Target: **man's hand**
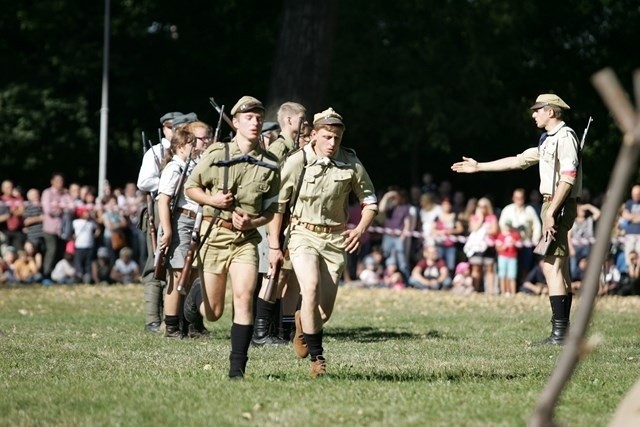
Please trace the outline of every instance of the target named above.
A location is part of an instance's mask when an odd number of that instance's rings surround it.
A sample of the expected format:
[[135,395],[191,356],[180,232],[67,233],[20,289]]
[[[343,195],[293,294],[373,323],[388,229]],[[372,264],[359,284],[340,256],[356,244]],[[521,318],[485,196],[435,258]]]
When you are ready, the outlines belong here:
[[284,261],[284,256],[281,250],[279,249],[272,249],[270,246],[268,254],[268,261],[272,272],[276,265],[276,264],[281,263]]
[[475,173],[479,171],[478,166],[478,162],[472,158],[469,158],[462,156],[463,161],[455,163],[451,166],[452,170],[459,173]]
[[345,249],[349,253],[354,253],[359,249],[360,245],[360,240],[364,232],[356,228],[351,230],[346,230],[341,234],[346,237],[345,243],[346,245]]
[[218,191],[217,193],[212,196],[211,205],[212,206],[219,209],[228,209],[233,205],[234,201],[234,196],[232,192],[223,193],[222,191]]
[[232,222],[235,229],[243,231],[255,228],[252,222],[252,218],[245,212],[237,209],[232,212]]
[[543,220],[543,236],[545,236],[545,238],[550,238],[555,241],[555,236],[557,231],[556,228],[555,221],[555,217],[551,214],[546,214]]

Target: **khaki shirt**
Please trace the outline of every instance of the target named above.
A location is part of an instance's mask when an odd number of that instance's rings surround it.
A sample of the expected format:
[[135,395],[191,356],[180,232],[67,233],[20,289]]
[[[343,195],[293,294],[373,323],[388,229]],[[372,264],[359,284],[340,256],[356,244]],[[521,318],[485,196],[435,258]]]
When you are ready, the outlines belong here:
[[377,212],[377,200],[374,187],[368,174],[353,150],[341,147],[333,158],[318,158],[313,149],[313,144],[308,144],[304,148],[293,153],[287,158],[282,168],[282,178],[279,198],[280,212],[284,212],[286,204],[291,198],[297,187],[303,167],[305,168],[303,180],[292,215],[302,222],[318,225],[333,226],[346,224],[348,219],[348,195],[353,191],[364,209],[370,209]]
[[[233,207],[220,212],[219,218],[230,221],[234,210],[239,209],[252,216],[259,216],[266,212],[278,212],[277,198],[280,181],[277,159],[266,151],[257,145],[248,155],[263,162],[273,165],[275,169],[270,168],[245,162],[236,163],[230,166],[214,165],[218,162],[235,158],[243,155],[234,138],[229,144],[229,158],[225,160],[225,143],[219,142],[214,144],[207,149],[185,183],[185,189],[198,187],[203,188],[207,195],[212,195],[224,189],[224,170],[228,167],[228,175],[227,190],[234,194],[235,203]],[[203,209],[203,216],[212,216],[215,209],[211,206],[205,205]]]
[[522,170],[536,164],[539,164],[540,182],[539,190],[541,194],[548,195],[554,194],[554,189],[560,180],[573,186],[569,197],[580,197],[582,190],[582,169],[579,157],[579,142],[575,133],[562,122],[547,134],[546,139],[536,148],[529,148],[517,156]]
[[281,133],[274,141],[270,143],[268,147],[268,151],[276,156],[281,163],[286,156],[291,152],[295,149],[295,143],[293,140],[286,137]]

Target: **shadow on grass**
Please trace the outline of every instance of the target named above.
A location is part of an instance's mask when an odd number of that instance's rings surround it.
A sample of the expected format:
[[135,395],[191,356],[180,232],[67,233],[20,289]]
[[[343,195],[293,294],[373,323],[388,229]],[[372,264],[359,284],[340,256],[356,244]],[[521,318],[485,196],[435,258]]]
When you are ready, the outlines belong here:
[[[425,369],[413,369],[409,368],[401,371],[381,370],[369,372],[355,372],[336,367],[336,371],[331,371],[322,379],[344,381],[390,382],[421,382],[440,383],[444,382],[455,383],[478,383],[496,381],[510,381],[525,378],[529,375],[525,373],[470,372],[462,370],[460,371],[437,371],[431,372]],[[288,374],[283,375],[271,374],[266,376],[272,380],[290,380],[294,377]]]
[[428,339],[454,339],[454,338],[443,334],[436,330],[430,330],[424,333],[415,333],[411,332],[382,330],[370,327],[359,327],[355,328],[328,328],[324,330],[324,336],[341,340],[347,339],[353,341],[366,343],[393,340],[405,340],[425,338]]

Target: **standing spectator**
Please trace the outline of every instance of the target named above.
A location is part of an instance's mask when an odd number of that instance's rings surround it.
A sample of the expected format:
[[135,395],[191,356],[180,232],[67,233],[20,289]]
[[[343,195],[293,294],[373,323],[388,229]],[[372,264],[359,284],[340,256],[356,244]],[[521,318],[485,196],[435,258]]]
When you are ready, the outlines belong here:
[[469,226],[470,234],[464,248],[465,253],[471,265],[471,273],[474,280],[474,287],[479,293],[484,289],[485,293],[490,294],[495,292],[495,265],[496,251],[494,246],[489,246],[499,232],[498,221],[493,212],[493,206],[488,198],[479,198],[474,215],[470,217]]
[[5,235],[7,244],[16,248],[21,248],[24,243],[25,237],[22,230],[23,222],[23,214],[24,210],[23,199],[19,192],[14,185],[12,181],[8,180],[4,180],[1,185],[0,208],[0,232]]
[[95,222],[92,218],[90,209],[82,206],[77,208],[78,218],[73,220],[74,245],[75,247],[74,267],[79,280],[83,283],[89,283],[91,280],[91,264],[94,252],[95,240],[96,235],[99,231]]
[[538,214],[533,207],[525,203],[525,189],[518,188],[513,191],[512,199],[512,203],[504,207],[500,214],[499,225],[502,226],[508,223],[519,232],[522,244],[518,249],[518,272],[517,277],[522,281],[534,265],[534,258],[533,249],[540,239],[542,234],[542,225]]
[[382,248],[385,259],[393,257],[395,260],[399,270],[403,277],[408,278],[410,274],[409,269],[409,261],[405,255],[405,241],[409,237],[411,224],[410,211],[410,206],[407,202],[403,203],[399,191],[391,190],[384,194],[380,202],[381,210],[385,214],[384,227],[390,230],[383,235],[382,244]]
[[61,237],[64,216],[72,207],[71,200],[64,186],[64,178],[62,174],[54,173],[50,181],[51,186],[43,191],[42,196],[43,222],[43,235],[45,243],[45,248],[43,268],[43,274],[46,278],[50,278],[54,267],[62,255],[65,242]]
[[126,217],[117,204],[117,198],[114,194],[106,198],[103,215],[102,216],[102,223],[104,227],[103,238],[103,244],[110,252],[110,259],[114,262],[123,246],[119,245],[113,236],[116,233],[120,234],[119,238],[122,238],[122,234],[126,237],[125,231],[128,225]]
[[133,259],[141,266],[146,260],[146,247],[145,234],[142,230],[139,225],[141,211],[145,202],[141,194],[139,194],[135,183],[130,182],[125,185],[123,193],[118,200],[118,206],[126,217],[129,225],[128,230],[128,235],[130,238],[129,246],[133,251]]
[[423,252],[423,256],[417,263],[413,269],[409,281],[409,286],[417,289],[432,290],[448,289],[451,284],[451,279],[449,275],[449,271],[443,259],[439,257],[436,247],[432,245],[424,246]]
[[436,201],[435,196],[431,193],[424,193],[420,199],[420,210],[419,215],[421,226],[421,230],[423,234],[424,244],[429,244],[431,245],[435,243],[433,232],[436,220],[440,215],[442,211],[441,206]]
[[577,214],[573,226],[569,231],[569,239],[570,271],[572,275],[577,269],[578,260],[582,258],[588,258],[592,244],[592,242],[595,237],[595,222],[600,218],[600,209],[587,203],[577,205]]
[[623,230],[625,234],[624,243],[625,260],[628,265],[629,261],[629,255],[631,251],[640,252],[640,185],[636,184],[631,188],[631,198],[625,202],[622,214],[623,224]]
[[495,244],[498,257],[498,271],[500,290],[500,294],[507,296],[512,295],[516,293],[516,280],[518,268],[518,247],[521,242],[521,234],[513,228],[508,222],[500,226],[500,233],[496,238]]
[[44,216],[40,199],[40,193],[38,189],[33,188],[27,191],[27,201],[25,204],[25,209],[23,214],[24,232],[28,241],[32,242],[39,253],[45,252],[45,247],[43,229],[43,220]]
[[456,267],[458,244],[457,238],[464,232],[464,228],[456,213],[453,209],[451,202],[446,198],[441,201],[441,212],[438,216],[435,221],[433,232],[440,257],[444,259],[450,272],[454,271]]

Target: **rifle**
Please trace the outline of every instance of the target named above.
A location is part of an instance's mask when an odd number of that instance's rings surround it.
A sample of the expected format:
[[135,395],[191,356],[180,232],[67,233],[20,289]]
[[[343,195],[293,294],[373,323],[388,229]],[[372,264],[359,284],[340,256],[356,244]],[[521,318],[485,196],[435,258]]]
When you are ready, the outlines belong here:
[[232,130],[236,130],[231,120],[224,112],[224,106],[221,108],[215,101],[213,97],[209,98],[210,103],[213,107],[220,115],[231,128]]
[[199,232],[203,218],[203,214],[202,207],[199,207],[191,234],[190,244],[185,259],[181,274],[177,282],[176,289],[181,295],[185,295],[189,292],[186,286],[191,275],[192,266],[194,255],[199,245]]
[[[293,212],[302,183],[306,167],[306,154],[303,150],[303,155],[304,161],[295,192],[292,194],[291,198],[284,211],[279,232],[279,244],[284,257],[285,257],[290,233],[286,231],[289,227],[291,213]],[[265,277],[268,281],[265,290],[265,301],[271,303],[275,303],[279,279],[282,265],[282,260],[274,266],[273,270],[269,271]]]
[[[533,250],[534,254],[542,256],[546,256],[549,248],[553,240],[545,233]],[[578,147],[578,157],[579,165],[581,162],[582,152],[590,126],[593,120],[590,115],[587,125],[584,130],[581,140]],[[564,209],[566,200],[554,214],[554,217],[556,225],[558,224],[560,220],[564,213]],[[554,180],[555,178],[555,170],[554,168]]]

